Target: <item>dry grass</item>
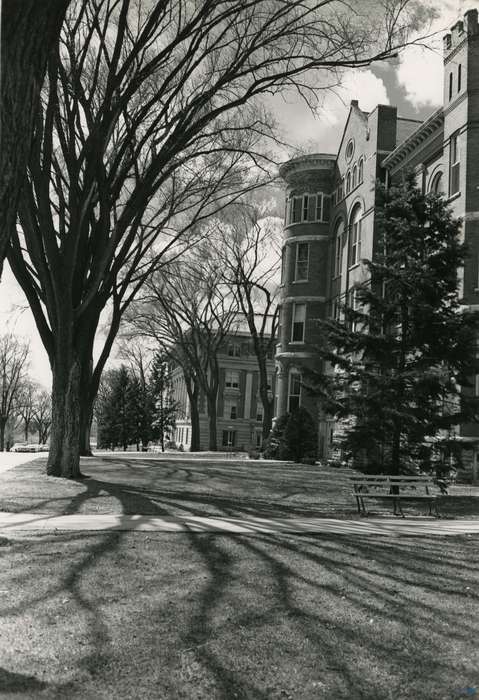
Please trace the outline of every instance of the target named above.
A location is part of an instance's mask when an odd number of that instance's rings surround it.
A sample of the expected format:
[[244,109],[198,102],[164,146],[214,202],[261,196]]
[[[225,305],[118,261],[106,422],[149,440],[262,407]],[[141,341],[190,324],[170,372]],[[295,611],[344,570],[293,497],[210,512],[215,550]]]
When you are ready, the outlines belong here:
[[263,699],[445,700],[473,695],[471,689],[479,686],[478,601],[479,551],[476,538],[404,538],[395,540],[351,537],[234,536],[136,533],[60,534],[14,540],[2,550],[0,577],[2,627],[0,641],[0,696],[5,697],[98,700],[131,698],[229,700],[234,698]]
[[[167,516],[194,515],[280,517],[322,516],[348,519],[358,517],[348,481],[349,470],[247,460],[209,461],[202,462],[190,459],[147,458],[112,455],[108,457],[98,457],[82,460],[82,471],[90,477],[83,481],[68,481],[44,476],[45,460],[40,460],[17,467],[0,475],[0,510],[11,512],[31,511],[52,514],[108,514],[137,514]],[[479,497],[467,494],[469,490],[462,488],[460,497],[440,499],[440,511],[446,517],[479,517]],[[391,503],[368,501],[368,507],[373,515],[391,515]],[[406,502],[404,509],[407,515],[425,515],[429,511],[425,503]],[[471,494],[478,491],[470,488]]]

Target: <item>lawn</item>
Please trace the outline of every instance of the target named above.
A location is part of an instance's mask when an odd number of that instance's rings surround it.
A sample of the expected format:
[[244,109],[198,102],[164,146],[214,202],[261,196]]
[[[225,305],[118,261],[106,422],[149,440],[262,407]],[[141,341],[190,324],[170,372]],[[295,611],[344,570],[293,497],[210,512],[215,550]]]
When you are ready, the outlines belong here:
[[[207,461],[180,459],[130,457],[126,455],[89,458],[82,460],[82,472],[90,477],[83,481],[71,482],[44,475],[45,459],[19,466],[0,475],[0,510],[11,512],[30,511],[55,514],[89,513],[136,514],[167,516],[191,515],[281,517],[315,516],[320,517],[357,518],[356,505],[348,482],[349,470],[249,460]],[[479,489],[462,489],[458,497],[441,499],[439,506],[444,517],[479,517],[479,498],[468,493],[479,493]],[[391,504],[385,501],[367,502],[372,515],[391,515]],[[423,503],[407,502],[404,508],[406,515],[425,515],[429,508]]]
[[204,534],[112,533],[93,534],[77,533],[30,536],[3,543],[0,579],[2,623],[0,641],[0,696],[37,700],[41,698],[116,699],[128,698],[229,700],[234,698],[263,699],[445,700],[470,696],[479,685],[478,538],[418,538],[384,539],[353,537],[233,536]]
[[[0,697],[94,700],[112,699],[191,700],[343,700],[448,700],[479,695],[478,537],[388,537],[270,535],[241,536],[190,532],[179,534],[135,532],[15,533],[0,539],[0,617]],[[149,459],[115,456],[83,460],[82,471],[90,477],[78,482],[44,476],[45,460],[39,460],[0,474],[0,509],[54,514],[117,513],[287,517],[306,515],[356,517],[345,471],[295,465],[241,461],[202,462],[185,459]],[[477,515],[477,496],[456,500]],[[391,512],[378,504],[376,516]]]

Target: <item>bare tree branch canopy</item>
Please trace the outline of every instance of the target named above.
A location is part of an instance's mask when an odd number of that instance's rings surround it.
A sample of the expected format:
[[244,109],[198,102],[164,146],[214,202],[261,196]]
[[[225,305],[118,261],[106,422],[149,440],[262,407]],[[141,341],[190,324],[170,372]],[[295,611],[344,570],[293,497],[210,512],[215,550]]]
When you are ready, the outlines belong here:
[[5,447],[5,428],[9,420],[13,415],[17,408],[16,403],[26,372],[29,353],[29,347],[11,334],[0,336],[0,451],[3,451]]
[[57,43],[61,26],[70,0],[1,0],[1,49],[0,68],[1,72],[0,109],[0,277],[9,238],[15,226],[19,194],[24,180],[34,121],[49,54]]
[[251,207],[237,206],[232,208],[226,221],[221,227],[220,234],[223,241],[223,254],[224,276],[238,300],[239,305],[248,325],[258,366],[259,383],[258,391],[263,407],[263,440],[267,437],[271,429],[274,412],[274,398],[269,386],[268,367],[268,358],[273,357],[277,339],[278,317],[278,296],[280,280],[281,254],[280,244],[282,239],[278,219],[268,217]]
[[[124,0],[85,0],[71,3],[57,52],[51,55],[41,108],[38,112],[27,178],[19,205],[20,227],[13,231],[7,257],[31,307],[53,371],[53,418],[48,474],[78,477],[80,437],[89,420],[101,373],[123,315],[145,280],[168,256],[178,255],[199,223],[260,182],[272,163],[270,150],[275,140],[274,122],[263,106],[262,98],[296,88],[302,97],[313,105],[330,73],[388,58],[408,41],[409,32],[425,20],[423,3],[413,0],[370,0],[352,5],[341,0],[166,0],[159,2]],[[101,313],[109,302],[112,317],[97,367],[92,366],[93,345]]]

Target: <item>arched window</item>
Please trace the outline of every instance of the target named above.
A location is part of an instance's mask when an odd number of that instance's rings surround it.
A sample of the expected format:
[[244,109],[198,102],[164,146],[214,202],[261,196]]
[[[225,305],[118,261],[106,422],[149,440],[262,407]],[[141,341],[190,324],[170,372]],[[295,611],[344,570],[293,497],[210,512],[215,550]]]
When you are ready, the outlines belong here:
[[358,179],[358,184],[360,184],[364,181],[363,180],[364,160],[362,158],[359,162]]
[[458,65],[457,84],[457,92],[459,93],[461,90],[461,86],[462,68],[461,64]]
[[355,188],[358,183],[357,174],[358,176],[358,170],[357,165],[354,165],[352,177],[352,187]]
[[348,194],[350,192],[351,188],[351,173],[349,170],[346,177],[346,194]]
[[359,263],[361,259],[362,231],[362,210],[360,205],[358,203],[353,210],[350,220],[350,266],[353,266]]
[[437,172],[431,180],[429,188],[429,192],[439,194],[443,192],[443,172]]
[[342,263],[344,236],[344,221],[341,219],[336,225],[334,241],[334,276],[337,277],[341,275],[342,269]]

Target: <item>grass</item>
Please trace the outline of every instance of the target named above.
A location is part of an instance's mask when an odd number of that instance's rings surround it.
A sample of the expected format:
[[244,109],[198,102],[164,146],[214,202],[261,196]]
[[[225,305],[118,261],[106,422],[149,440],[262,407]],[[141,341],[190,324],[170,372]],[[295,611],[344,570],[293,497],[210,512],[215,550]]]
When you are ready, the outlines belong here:
[[0,693],[1,697],[90,699],[125,698],[230,700],[234,698],[271,699],[439,700],[472,695],[466,689],[479,687],[478,600],[479,551],[476,538],[404,538],[392,540],[355,537],[231,536],[203,534],[113,533],[50,534],[14,540],[2,548],[0,579],[2,625],[0,643]]
[[[476,537],[397,537],[258,535],[251,537],[203,533],[170,534],[138,532],[12,533],[0,540],[0,696],[36,700],[118,700],[134,698],[157,700],[346,700],[441,700],[479,696],[478,602],[479,550]],[[84,460],[82,470],[91,477],[78,483],[44,476],[45,460],[36,461],[0,474],[0,509],[44,513],[106,513],[251,515],[292,517],[299,515],[355,516],[355,506],[346,483],[347,472],[281,464],[147,459],[114,456]],[[391,512],[379,504],[375,514]]]

